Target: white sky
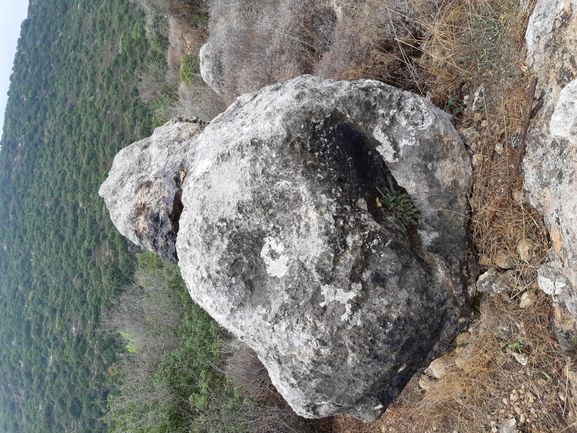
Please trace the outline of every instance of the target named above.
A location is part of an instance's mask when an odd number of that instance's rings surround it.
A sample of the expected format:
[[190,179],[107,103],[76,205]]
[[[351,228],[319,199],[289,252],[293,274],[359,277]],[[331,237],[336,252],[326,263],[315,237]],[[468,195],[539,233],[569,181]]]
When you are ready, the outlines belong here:
[[9,78],[12,72],[12,68],[18,39],[20,32],[20,27],[22,22],[26,17],[28,5],[28,0],[0,0],[0,123],[0,137],[2,131],[4,120],[4,115],[7,99],[7,94],[10,82]]

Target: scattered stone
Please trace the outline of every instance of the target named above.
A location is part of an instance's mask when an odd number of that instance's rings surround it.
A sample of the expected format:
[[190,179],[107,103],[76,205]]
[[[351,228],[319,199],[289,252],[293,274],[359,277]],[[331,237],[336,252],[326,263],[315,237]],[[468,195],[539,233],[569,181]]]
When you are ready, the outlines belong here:
[[511,352],[512,356],[516,359],[517,362],[523,366],[526,366],[528,362],[528,358],[527,355],[523,354],[524,353]]
[[468,344],[471,338],[471,333],[469,332],[464,332],[460,334],[455,338],[455,344],[459,346]]
[[533,304],[537,298],[537,294],[535,290],[530,290],[522,294],[519,304],[519,307],[524,309],[527,308]]
[[452,359],[449,355],[445,355],[441,357],[434,360],[428,367],[424,372],[436,380],[441,379],[447,375],[448,369],[454,365],[454,361]]
[[512,193],[512,197],[515,202],[519,204],[523,204],[524,202],[524,192],[521,190],[514,190]]
[[533,258],[535,246],[534,242],[530,239],[525,237],[520,240],[517,244],[516,248],[518,256],[522,261],[529,262]]
[[516,262],[514,258],[507,252],[503,250],[499,250],[496,254],[495,257],[495,261],[494,259],[495,265],[496,265],[502,269],[512,269],[516,267]]
[[484,266],[486,267],[491,265],[492,263],[491,259],[489,257],[485,256],[481,256],[479,260],[479,266]]
[[[159,249],[177,261],[192,298],[223,326],[256,351],[268,371],[274,385],[298,414],[312,419],[342,412],[367,422],[377,419],[414,374],[448,349],[457,334],[466,326],[476,273],[467,232],[467,198],[471,185],[471,170],[466,150],[448,116],[427,100],[376,81],[337,82],[307,75],[242,96],[199,134],[175,146],[171,137],[187,126],[177,124],[154,133],[166,137],[165,142],[129,147],[114,164],[110,176],[101,189],[118,230],[156,252],[159,244],[174,244],[174,236],[165,239],[155,225],[158,218],[177,230],[175,256],[166,245]],[[422,219],[410,229],[376,206],[377,186],[389,181],[408,194],[421,211]],[[121,214],[139,215],[141,184],[151,191],[149,221],[140,217],[124,218]],[[151,233],[149,242],[134,234],[144,227]],[[153,146],[167,150],[153,158],[150,153]],[[154,210],[155,197],[151,188],[157,188],[160,210]],[[174,212],[180,197],[183,210]],[[135,184],[125,192],[121,186]]]
[[484,155],[480,153],[479,153],[472,155],[472,162],[473,166],[477,167],[477,166],[481,165],[484,159]]
[[499,275],[495,269],[492,268],[480,276],[477,282],[477,290],[481,292],[488,293],[502,293],[508,291],[508,286],[504,279]]
[[473,112],[481,110],[485,105],[485,89],[483,85],[480,85],[475,92],[472,105],[471,108]]
[[563,308],[558,305],[554,305],[554,315],[553,313],[554,326],[558,331],[563,332],[575,332],[577,329],[577,320],[574,315],[570,313],[567,309]]
[[499,432],[502,433],[518,433],[518,429],[517,431],[516,426],[517,423],[515,418],[511,418],[509,419],[504,421],[500,428]]
[[479,135],[474,126],[471,127],[459,130],[460,135],[467,146],[471,146],[478,139]]
[[426,374],[423,374],[420,378],[418,384],[420,388],[426,391],[430,389],[435,386],[435,380],[430,377]]
[[542,291],[551,296],[560,308],[567,308],[569,312],[575,316],[575,311],[577,311],[577,294],[573,289],[573,287],[563,270],[563,265],[557,260],[553,260],[539,267],[537,280],[539,287]]

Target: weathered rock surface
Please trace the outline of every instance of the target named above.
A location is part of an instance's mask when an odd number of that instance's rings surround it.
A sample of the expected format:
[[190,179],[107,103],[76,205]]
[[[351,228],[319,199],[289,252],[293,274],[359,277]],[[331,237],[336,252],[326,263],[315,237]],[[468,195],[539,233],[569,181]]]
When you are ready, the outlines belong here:
[[[126,178],[140,176],[136,186],[160,181],[159,214],[169,221],[179,183],[171,180],[186,172],[182,187],[182,208],[176,245],[179,265],[192,297],[221,324],[254,349],[269,372],[274,385],[299,415],[316,418],[344,412],[368,422],[379,417],[416,371],[427,366],[461,330],[476,276],[470,269],[467,229],[467,197],[471,184],[471,170],[465,149],[447,115],[422,98],[375,81],[336,82],[307,75],[242,97],[207,126],[202,134],[180,140],[188,126],[176,123],[157,129],[148,148],[140,142],[120,153],[101,191],[121,232],[138,242],[143,223],[138,217],[124,218],[122,213],[134,214],[141,200],[152,205],[155,198],[141,199],[139,187],[119,188],[132,182]],[[421,206],[423,219],[417,227],[406,228],[377,206],[376,186],[383,185],[389,175]],[[146,233],[158,235],[159,241],[147,240],[146,246],[169,256],[171,236],[166,239],[154,220]],[[164,159],[152,163],[148,155]]]
[[534,119],[528,135],[524,160],[525,186],[528,202],[544,213],[545,221],[549,229],[553,246],[550,253],[551,261],[540,268],[538,281],[541,288],[577,316],[577,81],[577,0],[558,1],[554,0],[539,0],[531,17],[526,35],[528,65],[532,67],[539,81],[537,92],[543,99],[543,107]]
[[176,119],[170,121],[161,128],[157,128],[152,136],[135,143],[121,150],[116,156],[107,180],[101,187],[99,193],[105,200],[112,221],[121,234],[136,244],[156,253],[164,259],[176,263],[176,236],[178,232],[180,214],[182,210],[181,195],[182,182],[186,174],[186,160],[180,157],[190,144],[191,138],[201,132],[205,124],[197,119],[190,120]]
[[220,59],[221,54],[215,51],[212,43],[208,42],[201,47],[199,53],[200,73],[202,78],[209,87],[213,89],[216,93],[221,94],[223,93],[224,84],[223,73],[223,66]]

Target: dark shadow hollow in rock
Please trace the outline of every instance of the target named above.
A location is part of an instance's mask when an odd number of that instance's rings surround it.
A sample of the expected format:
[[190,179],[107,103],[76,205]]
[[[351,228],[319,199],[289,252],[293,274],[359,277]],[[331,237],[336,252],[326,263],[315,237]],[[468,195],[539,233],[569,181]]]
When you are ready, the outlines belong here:
[[376,220],[381,220],[383,214],[382,209],[377,209],[375,200],[376,194],[376,186],[385,182],[387,178],[393,177],[390,171],[380,155],[375,149],[378,145],[375,139],[370,138],[345,119],[342,113],[334,111],[329,118],[320,123],[310,125],[311,135],[306,141],[305,147],[314,159],[315,163],[305,165],[314,178],[322,165],[322,171],[328,175],[322,179],[325,184],[338,186],[338,190],[344,195],[350,206],[355,206],[359,199],[364,199],[369,207],[370,212]]

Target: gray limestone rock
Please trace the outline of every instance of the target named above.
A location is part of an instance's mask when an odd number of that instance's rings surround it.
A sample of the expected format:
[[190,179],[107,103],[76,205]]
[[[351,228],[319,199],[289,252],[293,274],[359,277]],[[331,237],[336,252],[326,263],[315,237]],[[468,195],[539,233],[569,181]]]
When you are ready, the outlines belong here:
[[[169,215],[177,183],[169,181],[186,171],[182,186],[182,207],[176,245],[179,266],[192,298],[222,325],[255,350],[269,372],[273,384],[298,414],[307,417],[323,417],[343,412],[365,421],[376,420],[398,395],[412,375],[442,353],[465,324],[476,275],[467,237],[467,198],[471,185],[471,170],[466,151],[448,116],[427,100],[376,81],[337,82],[305,75],[243,96],[207,126],[202,134],[174,143],[170,137],[189,127],[177,123],[157,130],[151,140],[158,148],[169,147],[153,169],[143,154],[153,154],[147,149],[121,153],[101,191],[122,234],[139,230],[141,220],[116,216],[119,212],[133,213],[140,200],[116,193],[115,183],[128,184],[124,177],[143,176],[139,184],[164,178],[160,214]],[[420,224],[406,227],[377,205],[377,186],[385,184],[390,177],[397,189],[405,189],[422,211]],[[165,136],[168,143],[155,142]]]
[[[178,230],[180,214],[182,210],[181,193],[182,182],[186,174],[185,160],[178,157],[189,147],[190,139],[203,130],[204,122],[197,120],[173,119],[154,131],[152,136],[135,143],[121,150],[116,156],[106,182],[101,186],[99,193],[105,200],[112,221],[122,235],[146,249],[154,252],[164,259],[177,263],[175,243]],[[179,155],[176,159],[172,155]]]
[[223,67],[220,58],[220,54],[215,51],[212,43],[208,42],[201,47],[199,52],[200,72],[201,76],[207,85],[220,95],[223,93]]
[[543,107],[534,119],[528,134],[523,165],[528,202],[544,213],[545,221],[549,229],[553,246],[550,252],[551,261],[539,270],[539,284],[541,288],[577,316],[577,130],[577,0],[560,1],[550,0],[539,0],[530,19],[526,35],[528,65],[532,67],[539,81],[537,92],[543,99]]
[[506,282],[503,277],[498,274],[494,269],[490,269],[490,270],[482,274],[478,279],[476,287],[479,292],[488,293],[502,293],[507,291],[508,287]]

